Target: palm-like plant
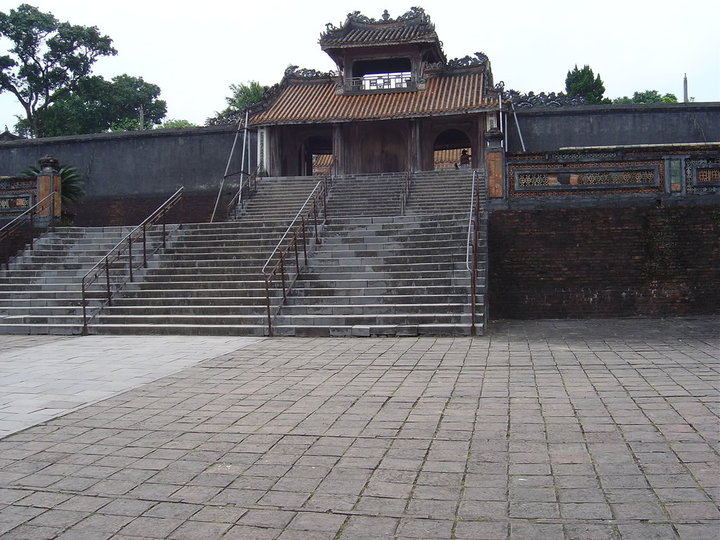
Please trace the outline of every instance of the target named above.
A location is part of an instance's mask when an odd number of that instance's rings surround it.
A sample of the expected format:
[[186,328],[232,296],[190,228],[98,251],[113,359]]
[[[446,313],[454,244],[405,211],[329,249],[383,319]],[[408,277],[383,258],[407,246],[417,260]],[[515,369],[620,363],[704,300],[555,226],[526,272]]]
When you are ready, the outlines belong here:
[[[61,197],[63,202],[78,202],[84,195],[84,180],[78,169],[75,167],[64,165],[59,167],[56,171],[61,180]],[[36,166],[30,166],[21,172],[20,175],[33,176],[37,176],[41,173],[41,169]]]

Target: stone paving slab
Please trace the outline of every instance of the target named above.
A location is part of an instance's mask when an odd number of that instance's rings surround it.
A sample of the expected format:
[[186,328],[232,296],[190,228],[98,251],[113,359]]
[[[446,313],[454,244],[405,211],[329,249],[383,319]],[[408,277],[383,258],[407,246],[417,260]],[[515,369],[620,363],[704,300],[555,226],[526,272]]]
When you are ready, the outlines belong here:
[[213,337],[202,340],[180,336],[91,336],[77,337],[55,336],[12,336],[1,336],[0,371],[0,438],[175,372],[204,360],[255,343],[259,338],[233,337]]
[[188,368],[0,440],[0,533],[5,538],[285,538],[411,538],[716,539],[720,530],[720,427],[718,412],[720,377],[720,318],[660,320],[554,321],[499,323],[483,338],[268,339],[213,357]]

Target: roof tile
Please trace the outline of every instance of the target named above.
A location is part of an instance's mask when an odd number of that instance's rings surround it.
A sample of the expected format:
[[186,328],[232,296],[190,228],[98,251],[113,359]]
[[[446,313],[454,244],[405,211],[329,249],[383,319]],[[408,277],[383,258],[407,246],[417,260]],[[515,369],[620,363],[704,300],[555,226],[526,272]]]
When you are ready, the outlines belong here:
[[446,76],[432,77],[428,79],[424,90],[407,92],[373,93],[346,95],[337,94],[335,83],[326,79],[317,81],[290,81],[277,98],[267,109],[253,115],[250,122],[254,126],[306,123],[324,123],[453,114],[458,114],[488,109],[497,106],[495,99],[487,99],[483,94],[483,72],[471,72]]

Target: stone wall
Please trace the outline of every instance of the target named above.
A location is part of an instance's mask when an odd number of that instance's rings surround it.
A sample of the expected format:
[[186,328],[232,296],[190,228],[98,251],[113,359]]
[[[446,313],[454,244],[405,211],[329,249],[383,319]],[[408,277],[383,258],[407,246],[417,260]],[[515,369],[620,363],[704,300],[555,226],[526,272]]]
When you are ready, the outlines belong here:
[[[176,216],[181,222],[202,221],[209,219],[236,133],[236,126],[217,126],[203,128],[143,131],[13,141],[0,143],[0,175],[14,175],[48,154],[57,158],[61,163],[77,167],[85,178],[86,195],[82,202],[66,210],[75,215],[75,225],[117,225],[138,223],[180,186],[185,188],[184,212],[177,212]],[[242,139],[241,134],[228,173],[240,171]],[[255,168],[255,137],[252,133],[249,139],[251,170]],[[228,180],[227,192],[237,183],[239,176]]]
[[622,146],[504,154],[505,168],[489,166],[496,149],[491,148],[488,153],[488,177],[490,204],[491,209],[573,208],[589,206],[616,206],[618,201],[623,201],[623,205],[672,204],[698,199],[700,204],[708,204],[708,200],[720,205],[720,143],[678,144]]
[[720,313],[720,206],[572,208],[535,210],[506,210],[491,213],[489,220],[489,312],[491,318],[569,318],[635,316],[675,316]]
[[517,124],[513,115],[509,113],[507,120],[508,149],[512,152],[522,151],[517,125],[519,125],[526,151],[531,152],[545,151],[568,147],[682,143],[720,142],[720,103],[685,103],[678,104],[588,106],[554,108],[542,107],[517,110]]

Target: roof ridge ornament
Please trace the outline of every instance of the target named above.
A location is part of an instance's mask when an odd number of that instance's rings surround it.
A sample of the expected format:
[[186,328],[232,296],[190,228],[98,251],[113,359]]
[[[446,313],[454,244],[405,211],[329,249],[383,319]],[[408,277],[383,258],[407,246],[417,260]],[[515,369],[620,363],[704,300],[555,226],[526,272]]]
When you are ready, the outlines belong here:
[[387,9],[383,13],[380,19],[374,19],[363,14],[358,10],[348,13],[345,22],[338,27],[331,23],[325,23],[326,30],[321,35],[321,41],[326,38],[330,37],[334,34],[341,33],[348,30],[353,26],[376,25],[393,25],[414,26],[427,25],[430,31],[434,31],[434,26],[428,14],[420,7],[412,7],[410,10],[395,18],[391,18]]
[[286,78],[290,77],[295,78],[309,79],[326,78],[333,78],[337,77],[337,73],[333,71],[323,72],[314,69],[306,68],[301,68],[296,65],[289,65],[284,72],[284,77]]
[[447,65],[451,68],[458,68],[478,66],[485,65],[488,63],[488,56],[481,52],[476,52],[473,57],[466,55],[465,57],[452,59],[448,61]]
[[525,94],[512,89],[510,89],[504,92],[508,99],[514,104],[516,108],[551,107],[563,107],[582,106],[588,104],[583,96],[575,96],[571,97],[561,92],[557,93],[553,92],[548,93],[542,92],[538,93],[530,92]]

